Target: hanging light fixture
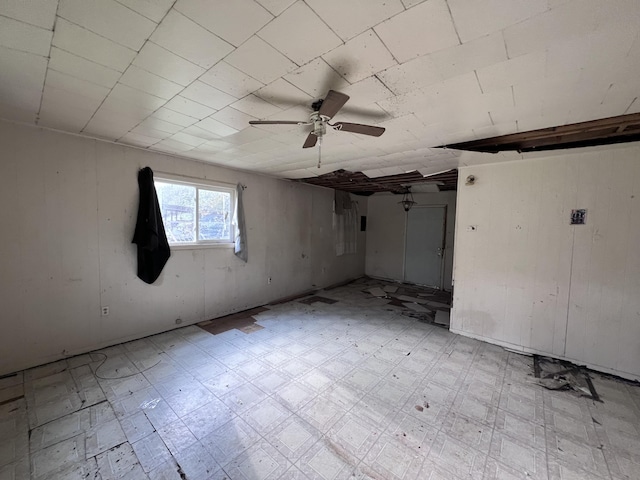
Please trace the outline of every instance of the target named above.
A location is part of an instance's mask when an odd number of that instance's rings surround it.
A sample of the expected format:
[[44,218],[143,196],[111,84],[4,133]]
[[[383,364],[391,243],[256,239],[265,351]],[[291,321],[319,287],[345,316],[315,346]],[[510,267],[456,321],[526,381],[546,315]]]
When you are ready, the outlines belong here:
[[406,188],[405,186],[405,192],[404,192],[402,201],[397,203],[403,204],[402,205],[404,209],[406,213],[407,212],[418,202],[415,202],[413,196],[411,192],[411,187],[407,186]]

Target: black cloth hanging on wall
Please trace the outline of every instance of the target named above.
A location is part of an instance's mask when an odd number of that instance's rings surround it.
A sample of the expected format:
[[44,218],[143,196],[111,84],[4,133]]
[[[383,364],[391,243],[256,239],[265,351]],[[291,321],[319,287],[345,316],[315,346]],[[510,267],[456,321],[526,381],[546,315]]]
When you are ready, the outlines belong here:
[[132,243],[137,244],[138,269],[137,274],[140,279],[149,284],[153,283],[157,279],[170,256],[170,250],[163,223],[161,212],[154,185],[153,172],[148,166],[138,171],[139,196],[139,206],[136,226]]

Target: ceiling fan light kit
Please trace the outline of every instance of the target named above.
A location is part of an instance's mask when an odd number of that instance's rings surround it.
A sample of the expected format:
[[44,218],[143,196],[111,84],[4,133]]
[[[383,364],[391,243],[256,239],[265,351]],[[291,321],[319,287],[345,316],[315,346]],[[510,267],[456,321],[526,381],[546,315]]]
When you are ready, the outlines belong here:
[[290,125],[313,126],[304,143],[302,148],[308,148],[313,147],[318,143],[319,151],[319,155],[318,168],[320,168],[321,160],[321,150],[322,138],[326,134],[328,126],[337,131],[341,131],[378,137],[384,133],[385,128],[369,125],[344,122],[328,123],[339,111],[350,98],[348,95],[330,89],[327,95],[324,99],[318,100],[312,104],[313,113],[310,116],[310,120],[306,122],[283,120],[258,120],[248,122],[252,125],[266,125],[283,124]]

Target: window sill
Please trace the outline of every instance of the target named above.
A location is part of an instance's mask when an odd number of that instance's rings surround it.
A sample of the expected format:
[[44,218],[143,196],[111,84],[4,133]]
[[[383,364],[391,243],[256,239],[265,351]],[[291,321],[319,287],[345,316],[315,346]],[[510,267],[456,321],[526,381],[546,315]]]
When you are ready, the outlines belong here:
[[217,248],[233,248],[235,245],[235,243],[201,243],[199,244],[181,244],[169,245],[171,250],[189,250]]

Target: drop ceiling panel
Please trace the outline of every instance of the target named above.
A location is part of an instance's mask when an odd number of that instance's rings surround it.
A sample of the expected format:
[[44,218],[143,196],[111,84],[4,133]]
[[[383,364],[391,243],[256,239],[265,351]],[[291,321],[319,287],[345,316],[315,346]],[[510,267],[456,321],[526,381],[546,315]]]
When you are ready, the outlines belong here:
[[546,51],[537,51],[485,67],[477,70],[478,80],[483,91],[487,92],[505,88],[523,82],[546,77],[546,60],[547,56]]
[[163,120],[170,123],[184,127],[187,127],[197,122],[198,120],[197,118],[182,114],[169,109],[164,107],[157,109],[153,114],[153,117]]
[[225,58],[227,62],[241,71],[265,84],[271,83],[278,78],[295,69],[296,65],[284,55],[257,36],[253,36],[246,42]]
[[96,100],[100,102],[109,94],[110,90],[109,88],[89,82],[58,72],[51,70],[49,70],[46,77],[45,86],[67,92],[71,94],[75,94],[79,96]]
[[271,14],[275,16],[279,15],[297,0],[258,0],[256,1],[271,13]]
[[445,0],[429,0],[410,9],[378,25],[374,30],[399,62],[404,62],[413,58],[431,53],[460,43],[454,27],[450,13]]
[[0,15],[11,18],[39,27],[49,30],[53,29],[56,14],[56,10],[58,6],[58,0],[3,0],[0,4]]
[[392,66],[397,64],[394,58],[376,34],[372,30],[368,30],[336,48],[323,56],[324,60],[337,72],[342,76],[350,83],[354,83],[364,79]]
[[137,53],[131,49],[118,44],[78,26],[68,22],[62,18],[58,18],[52,44],[60,49],[107,67],[111,68],[120,72],[124,72]]
[[0,102],[10,107],[31,112],[38,112],[45,77],[47,61],[44,57],[0,47],[0,84],[2,88],[0,92]]
[[37,27],[23,22],[0,16],[0,46],[35,54],[48,57],[53,31]]
[[263,119],[278,114],[282,109],[254,95],[249,95],[241,99],[231,105],[234,109],[259,119]]
[[451,10],[460,39],[464,42],[490,34],[537,15],[546,11],[548,7],[548,0],[511,0],[506,2],[502,0],[484,0],[480,2],[471,2],[467,0],[448,0],[448,4]]
[[202,120],[196,124],[196,126],[219,136],[220,137],[226,137],[238,132],[238,130],[231,127],[221,122],[210,117],[209,117]]
[[175,2],[175,0],[116,0],[121,4],[140,14],[158,24],[164,17]]
[[330,89],[339,90],[344,89],[349,83],[345,80],[322,59],[319,58],[285,76],[286,80],[306,93],[315,98],[319,98],[327,94]]
[[157,24],[119,3],[114,0],[89,1],[83,0],[60,0],[57,13],[60,17],[97,34],[136,51],[140,49],[145,41],[154,30]]
[[181,92],[181,96],[214,109],[218,110],[234,102],[236,98],[204,83],[200,81],[195,81],[188,87]]
[[290,83],[280,77],[279,79],[260,89],[255,92],[256,95],[270,103],[282,109],[286,109],[293,106],[306,105],[311,105],[312,101],[312,97]]
[[400,0],[353,0],[346,2],[342,0],[310,0],[306,3],[344,40],[350,39],[390,17],[402,12],[404,8]]
[[203,75],[199,79],[205,83],[237,98],[241,98],[257,90],[263,86],[262,83],[237,69],[224,61],[221,61],[211,68]]
[[175,10],[171,10],[150,37],[150,40],[177,55],[206,69],[212,66],[231,52],[233,48],[230,44],[205,29]]
[[150,41],[148,41],[141,50],[133,62],[133,64],[143,69],[180,85],[187,86],[203,74],[207,70],[181,57]]
[[164,106],[169,109],[198,119],[202,119],[216,112],[216,110],[207,106],[189,99],[182,96],[178,95],[166,103]]
[[172,98],[184,89],[182,86],[135,66],[131,65],[125,72],[120,79],[120,83],[167,100]]
[[174,8],[197,23],[220,37],[234,46],[239,46],[271,20],[273,16],[259,4],[252,0],[242,0],[224,1],[212,3],[208,0],[178,0]]
[[300,1],[290,7],[259,32],[258,36],[277,49],[298,65],[302,65],[336,47],[342,43],[340,38],[334,34],[331,30],[305,3]]
[[230,107],[226,107],[210,116],[211,118],[218,121],[239,131],[245,129],[251,120],[257,120],[257,118]]
[[56,47],[52,47],[48,66],[50,70],[56,71],[99,85],[109,88],[113,87],[121,76],[121,72],[112,69],[69,53]]

